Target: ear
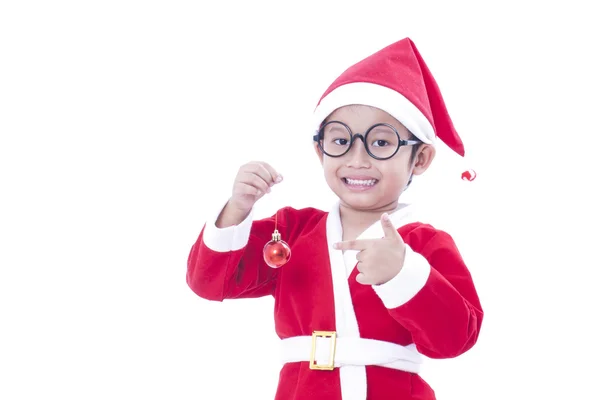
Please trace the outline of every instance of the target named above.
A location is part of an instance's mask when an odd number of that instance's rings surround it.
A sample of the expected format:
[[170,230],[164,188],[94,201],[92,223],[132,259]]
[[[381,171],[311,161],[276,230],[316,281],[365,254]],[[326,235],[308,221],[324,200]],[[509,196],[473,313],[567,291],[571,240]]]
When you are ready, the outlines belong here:
[[319,159],[321,164],[323,164],[323,160],[324,156],[317,143],[313,141],[314,149]]
[[435,147],[428,144],[423,144],[419,149],[414,161],[413,174],[416,175],[420,175],[424,173],[428,169],[432,162],[435,156],[436,152]]

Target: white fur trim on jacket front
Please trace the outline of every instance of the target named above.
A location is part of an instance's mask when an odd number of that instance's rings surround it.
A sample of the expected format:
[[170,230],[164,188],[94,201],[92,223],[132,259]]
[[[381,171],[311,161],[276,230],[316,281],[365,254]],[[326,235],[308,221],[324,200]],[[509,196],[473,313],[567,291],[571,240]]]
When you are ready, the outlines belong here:
[[[333,287],[336,331],[339,338],[360,338],[359,327],[351,296],[347,272],[343,252],[333,248],[333,244],[342,240],[343,235],[338,201],[328,214],[326,227]],[[365,400],[367,392],[366,366],[361,365],[341,365],[339,369],[342,400]],[[418,221],[412,205],[402,204],[389,216],[396,229],[409,223]],[[384,237],[383,227],[378,219],[356,239],[372,239]],[[406,294],[400,297],[400,301],[404,300],[414,288],[407,284]],[[399,300],[390,295],[389,305]]]

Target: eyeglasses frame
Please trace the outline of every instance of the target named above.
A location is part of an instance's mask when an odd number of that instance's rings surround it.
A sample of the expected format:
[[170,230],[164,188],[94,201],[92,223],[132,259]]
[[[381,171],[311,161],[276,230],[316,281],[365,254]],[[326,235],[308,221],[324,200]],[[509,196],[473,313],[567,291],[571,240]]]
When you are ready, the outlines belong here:
[[[399,133],[392,125],[385,123],[378,123],[370,127],[364,134],[358,133],[353,133],[349,126],[340,121],[329,121],[322,125],[317,133],[313,137],[313,141],[317,142],[319,149],[326,155],[333,158],[342,157],[350,151],[357,137],[362,141],[366,151],[371,157],[377,160],[388,160],[395,156],[401,147],[415,145],[422,143],[420,140],[405,140],[401,139]],[[395,133],[398,139],[398,145],[393,154],[387,157],[378,157],[371,153],[366,141],[369,133],[375,128],[381,126],[385,126],[391,128]],[[321,139],[324,134],[324,128],[331,123],[337,123],[343,125],[350,135],[350,143],[346,151],[338,155],[332,155],[326,152],[321,144]]]

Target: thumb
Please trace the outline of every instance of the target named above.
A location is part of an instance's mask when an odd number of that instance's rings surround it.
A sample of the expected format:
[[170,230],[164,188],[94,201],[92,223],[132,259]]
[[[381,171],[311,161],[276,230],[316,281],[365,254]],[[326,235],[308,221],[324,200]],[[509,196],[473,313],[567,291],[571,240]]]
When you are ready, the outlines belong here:
[[381,222],[385,238],[399,238],[400,236],[398,232],[394,226],[388,214],[384,213],[381,217]]

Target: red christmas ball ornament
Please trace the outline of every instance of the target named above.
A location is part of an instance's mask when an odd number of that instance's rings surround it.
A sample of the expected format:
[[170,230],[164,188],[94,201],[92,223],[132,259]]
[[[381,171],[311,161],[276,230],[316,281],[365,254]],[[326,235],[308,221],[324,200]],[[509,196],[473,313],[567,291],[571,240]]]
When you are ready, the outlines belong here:
[[281,236],[276,228],[272,236],[272,240],[267,243],[264,247],[263,252],[264,259],[267,265],[273,268],[278,268],[282,266],[288,262],[291,256],[291,250],[289,246],[285,241],[281,240]]

